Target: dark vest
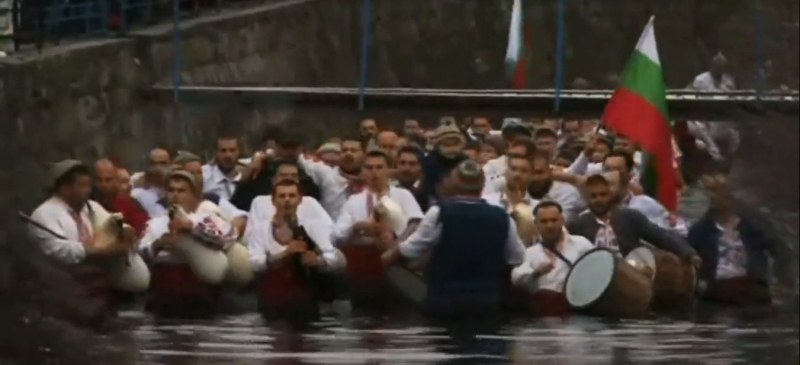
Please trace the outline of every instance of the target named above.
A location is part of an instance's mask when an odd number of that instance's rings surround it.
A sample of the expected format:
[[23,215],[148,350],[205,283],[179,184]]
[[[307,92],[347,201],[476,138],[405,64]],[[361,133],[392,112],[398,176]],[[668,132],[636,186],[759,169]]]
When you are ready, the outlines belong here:
[[427,304],[430,309],[447,308],[449,303],[470,303],[490,305],[500,304],[504,297],[506,285],[504,278],[507,270],[504,253],[509,227],[509,215],[500,208],[490,205],[482,201],[451,200],[440,203],[440,222],[442,229],[439,243],[432,252],[425,274],[427,286]]
[[216,205],[219,205],[220,200],[220,196],[216,194],[212,193],[204,193],[203,195],[204,199],[210,201]]

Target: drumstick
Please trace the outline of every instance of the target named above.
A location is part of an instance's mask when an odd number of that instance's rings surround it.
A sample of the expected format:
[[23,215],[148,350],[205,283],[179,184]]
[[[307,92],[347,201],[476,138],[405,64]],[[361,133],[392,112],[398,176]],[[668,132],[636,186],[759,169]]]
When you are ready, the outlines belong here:
[[18,217],[24,221],[46,232],[59,239],[66,240],[67,238],[55,232],[51,229],[47,227],[35,220],[31,217],[20,211],[18,211]]

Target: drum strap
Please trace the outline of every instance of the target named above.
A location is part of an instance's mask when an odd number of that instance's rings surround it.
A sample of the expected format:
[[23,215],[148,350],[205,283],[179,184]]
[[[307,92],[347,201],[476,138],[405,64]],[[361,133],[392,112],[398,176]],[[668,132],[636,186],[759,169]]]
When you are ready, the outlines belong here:
[[544,248],[552,253],[558,258],[562,261],[567,264],[567,265],[570,269],[574,266],[572,262],[569,260],[561,253],[557,250],[551,248],[545,245],[543,245]]

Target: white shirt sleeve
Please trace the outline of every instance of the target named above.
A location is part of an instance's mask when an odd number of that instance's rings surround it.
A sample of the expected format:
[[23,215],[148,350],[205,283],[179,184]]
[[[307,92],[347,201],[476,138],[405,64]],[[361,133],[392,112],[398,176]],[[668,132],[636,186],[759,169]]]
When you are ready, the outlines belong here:
[[306,172],[316,185],[320,186],[321,189],[327,182],[331,174],[335,174],[336,172],[333,168],[321,162],[319,162],[307,159],[302,155],[298,157],[298,163],[302,169]]
[[404,213],[409,221],[413,219],[422,219],[424,215],[418,203],[414,197],[411,192],[406,189],[398,188],[399,192],[399,203]]
[[441,234],[441,226],[439,220],[439,216],[440,210],[438,206],[432,206],[424,216],[421,221],[415,232],[410,235],[407,239],[400,243],[398,247],[401,255],[409,259],[419,259],[432,250],[438,242]]
[[220,198],[218,206],[223,217],[225,219],[229,221],[241,217],[247,217],[248,213],[244,211],[239,209],[235,206],[228,200],[223,198]]
[[335,249],[330,239],[333,226],[329,221],[309,220],[304,220],[303,224],[309,236],[317,246],[326,265],[326,269],[329,271],[339,271],[343,270],[345,265],[343,261],[344,257]]
[[[61,262],[68,264],[76,264],[82,262],[86,256],[85,250],[82,243],[76,240],[55,237],[51,233],[31,225],[29,227],[32,237],[38,242],[44,254]],[[67,234],[58,222],[58,208],[51,205],[43,205],[34,211],[31,218],[62,237],[67,237]]]
[[158,218],[154,218],[149,220],[142,238],[140,241],[139,251],[142,256],[154,258],[153,243],[169,232],[168,222],[170,221],[165,217],[160,217]]
[[351,212],[353,208],[354,200],[348,199],[343,206],[335,223],[331,238],[334,244],[338,245],[342,241],[346,239],[351,235],[353,226],[356,222]]
[[271,233],[270,229],[263,224],[254,224],[247,232],[245,239],[247,245],[251,266],[255,272],[260,272],[266,270],[267,266],[267,258],[268,246]]
[[520,239],[515,221],[509,217],[509,230],[504,251],[506,263],[509,265],[515,266],[520,264],[524,261],[526,248]]
[[511,273],[511,282],[515,287],[528,288],[531,286],[534,269],[534,247],[530,247],[525,252],[525,258],[523,263],[514,267]]
[[577,175],[579,176],[586,175],[588,169],[589,163],[589,157],[583,151],[579,155],[567,169],[566,173],[573,175]]
[[324,208],[317,200],[311,197],[303,197],[303,214],[308,216],[304,218],[322,221],[325,224],[332,226],[334,223],[327,211]]

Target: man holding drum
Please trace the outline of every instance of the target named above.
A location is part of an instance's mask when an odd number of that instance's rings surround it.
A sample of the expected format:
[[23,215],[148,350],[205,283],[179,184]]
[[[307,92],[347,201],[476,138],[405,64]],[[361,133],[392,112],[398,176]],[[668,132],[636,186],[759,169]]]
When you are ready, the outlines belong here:
[[532,294],[531,301],[535,311],[538,315],[563,314],[569,309],[566,299],[563,294],[564,285],[571,268],[580,257],[595,247],[586,238],[569,234],[564,227],[564,220],[561,206],[557,203],[552,201],[545,201],[538,204],[535,209],[536,221],[541,239],[539,243],[526,249],[525,262],[514,269],[511,274],[512,282],[515,286],[523,288]]
[[658,226],[647,219],[643,214],[636,210],[624,207],[614,203],[614,197],[608,180],[602,175],[593,175],[586,180],[585,187],[585,193],[589,207],[589,212],[585,212],[569,222],[567,227],[570,233],[582,236],[590,240],[598,247],[605,248],[618,252],[624,256],[645,241],[661,249],[672,253],[686,260],[691,260],[695,267],[700,267],[701,260],[695,252],[681,236],[674,232]]

